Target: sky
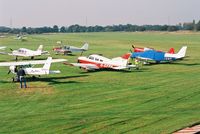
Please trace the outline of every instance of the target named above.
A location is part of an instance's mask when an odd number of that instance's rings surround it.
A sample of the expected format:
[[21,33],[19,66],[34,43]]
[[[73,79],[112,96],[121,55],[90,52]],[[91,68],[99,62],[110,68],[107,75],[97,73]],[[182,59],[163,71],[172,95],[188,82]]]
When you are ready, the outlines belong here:
[[19,27],[24,27],[22,26],[31,27],[51,26],[55,25],[62,26],[67,26],[75,24],[90,26],[99,25],[106,26],[104,25],[131,24],[135,24],[139,25],[152,24],[152,25],[159,24],[168,24],[172,25],[177,24],[181,22],[190,22],[193,20],[200,21],[200,0],[0,0],[0,26]]

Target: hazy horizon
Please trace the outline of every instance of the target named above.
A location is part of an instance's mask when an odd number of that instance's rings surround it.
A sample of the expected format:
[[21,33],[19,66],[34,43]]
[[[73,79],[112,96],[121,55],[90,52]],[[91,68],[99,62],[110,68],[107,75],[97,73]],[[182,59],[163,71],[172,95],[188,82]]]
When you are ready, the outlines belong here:
[[162,25],[167,24],[174,25],[180,23],[186,22],[190,22],[193,20],[200,21],[200,1],[198,0],[147,0],[95,0],[85,0],[81,1],[77,0],[40,0],[20,0],[16,1],[8,0],[0,0],[0,26],[19,27],[24,27],[22,26],[30,27],[51,26],[55,25],[62,26],[67,26],[75,24],[91,26],[96,25],[103,25],[101,26],[110,25],[127,24],[146,25],[155,25],[157,24]]

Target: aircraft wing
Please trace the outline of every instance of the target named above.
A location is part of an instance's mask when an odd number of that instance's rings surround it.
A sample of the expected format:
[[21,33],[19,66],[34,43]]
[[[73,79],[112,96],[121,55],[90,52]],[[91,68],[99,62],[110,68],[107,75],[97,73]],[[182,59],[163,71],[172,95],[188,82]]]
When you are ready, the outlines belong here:
[[42,54],[46,55],[44,54],[49,55],[49,52],[47,51],[42,51]]
[[0,50],[4,50],[6,47],[7,46],[0,46]]
[[6,55],[8,53],[4,52],[0,52],[0,54],[5,54]]
[[138,56],[137,58],[141,60],[154,60],[150,58],[141,57]]
[[[46,62],[46,60],[36,60],[32,61],[26,61],[12,62],[0,62],[0,66],[13,66],[28,65],[32,65],[41,64],[45,64]],[[51,63],[61,62],[68,61],[66,59],[52,59]]]
[[113,69],[117,70],[128,69],[132,68],[136,68],[136,65],[126,65],[128,66],[123,66],[113,67]]
[[87,70],[92,70],[99,69],[99,67],[93,64],[89,64],[77,63],[70,63],[69,65],[80,67],[81,67]]

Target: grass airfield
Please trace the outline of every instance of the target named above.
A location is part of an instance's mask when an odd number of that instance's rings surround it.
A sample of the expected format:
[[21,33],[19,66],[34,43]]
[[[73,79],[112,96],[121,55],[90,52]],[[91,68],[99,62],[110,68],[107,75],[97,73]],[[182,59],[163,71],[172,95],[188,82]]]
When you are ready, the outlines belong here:
[[[168,64],[149,65],[143,66],[141,70],[123,71],[108,71],[86,72],[78,68],[64,65],[61,63],[52,64],[51,70],[60,70],[62,74],[43,76],[34,81],[28,81],[27,84],[29,88],[25,90],[20,88],[19,83],[11,83],[12,74],[7,75],[8,67],[0,67],[0,133],[74,133],[146,133],[148,134],[171,133],[181,128],[200,122],[200,33],[158,33],[160,32],[128,33],[124,32],[120,33],[93,33],[30,35],[27,36],[27,41],[14,40],[14,36],[9,36],[5,38],[0,38],[0,45],[5,45],[9,48],[16,49],[23,47],[36,50],[40,44],[44,44],[44,50],[50,51],[53,58],[66,58],[70,62],[76,62],[79,53],[71,56],[55,55],[51,50],[58,40],[62,40],[64,44],[71,44],[79,47],[85,42],[90,43],[89,51],[83,53],[83,55],[88,55],[94,53],[101,54],[110,58],[120,56],[130,51],[132,44],[141,47],[151,47],[160,50],[168,51],[170,47],[174,47],[176,52],[186,43],[188,47],[187,54],[187,58],[181,61]],[[0,55],[0,62],[9,61],[14,61],[14,57],[5,55]],[[35,57],[35,59],[46,59],[48,56]],[[24,60],[30,60],[30,58],[24,58]]]

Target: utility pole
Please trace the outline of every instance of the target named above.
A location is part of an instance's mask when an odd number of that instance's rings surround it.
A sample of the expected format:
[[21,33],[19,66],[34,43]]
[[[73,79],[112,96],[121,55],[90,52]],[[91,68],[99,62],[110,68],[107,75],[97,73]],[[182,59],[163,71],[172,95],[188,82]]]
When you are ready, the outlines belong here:
[[86,21],[85,19],[86,23],[85,21],[86,24],[86,28],[88,26],[88,22],[87,17],[86,15]]
[[10,19],[10,27],[12,30],[13,27],[12,16]]
[[168,26],[170,26],[170,16],[168,16]]

